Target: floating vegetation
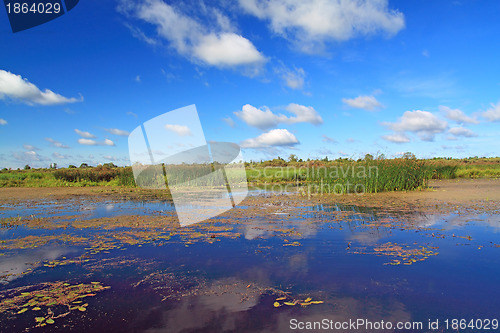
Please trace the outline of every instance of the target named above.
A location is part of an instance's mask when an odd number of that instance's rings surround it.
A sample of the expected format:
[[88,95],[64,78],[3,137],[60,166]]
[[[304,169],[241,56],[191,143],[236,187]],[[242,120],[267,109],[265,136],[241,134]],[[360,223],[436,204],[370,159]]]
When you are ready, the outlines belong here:
[[[389,265],[411,265],[419,261],[424,261],[431,257],[439,254],[439,252],[433,251],[439,248],[430,246],[428,247],[420,246],[413,248],[408,245],[389,242],[383,244],[376,246],[371,254],[375,254],[381,256],[386,256],[395,258],[388,262],[384,264]],[[355,249],[350,252],[358,254],[370,254],[370,252],[365,251],[362,249]]]
[[[273,304],[274,307],[280,307],[284,305],[288,306],[292,306],[299,305],[303,307],[305,307],[316,304],[322,304],[325,302],[317,300],[319,301],[314,300],[310,297],[305,298],[307,299],[302,300],[298,299],[294,299],[288,296],[281,296],[283,297],[278,297]],[[280,301],[284,301],[281,304]]]
[[295,241],[291,243],[289,243],[289,241],[285,239],[284,241],[287,243],[283,244],[283,246],[294,246],[294,247],[298,246],[302,246],[302,244],[300,242],[296,241]]
[[86,284],[72,284],[64,282],[48,282],[38,285],[21,287],[0,292],[0,313],[10,312],[11,314],[18,315],[33,316],[37,327],[54,324],[57,319],[67,316],[73,311],[77,310],[82,312],[86,311],[89,304],[84,302],[86,297],[94,297],[97,293],[110,288],[109,286],[103,286],[101,282],[93,282]]
[[83,244],[88,241],[89,238],[65,234],[60,235],[52,235],[38,236],[30,235],[25,237],[6,240],[2,241],[0,245],[0,250],[25,249],[31,249],[43,246],[50,242],[57,241],[63,243],[70,243],[74,245],[79,245]]

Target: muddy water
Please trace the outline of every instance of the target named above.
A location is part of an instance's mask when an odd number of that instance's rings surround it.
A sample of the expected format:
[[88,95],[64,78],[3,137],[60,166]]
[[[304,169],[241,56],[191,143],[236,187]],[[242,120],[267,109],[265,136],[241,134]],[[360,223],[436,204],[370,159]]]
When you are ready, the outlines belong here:
[[[459,332],[478,332],[477,324],[494,328],[500,316],[500,291],[497,286],[500,273],[500,216],[483,212],[449,211],[445,213],[421,212],[415,210],[397,211],[351,205],[306,203],[293,197],[258,194],[236,209],[203,223],[183,228],[177,226],[172,205],[167,201],[156,202],[70,199],[55,201],[32,201],[0,206],[0,332],[43,331],[111,332],[265,332],[318,331],[297,328],[321,323],[332,331],[371,332],[383,321],[387,332],[400,331],[395,326],[401,322],[415,327],[404,332],[453,332],[453,319],[476,320],[473,326],[458,328]],[[64,282],[68,288],[97,285],[109,287],[85,294],[72,293],[49,283]],[[359,320],[360,326],[336,326]],[[438,329],[429,329],[429,320],[434,323],[439,320]]]

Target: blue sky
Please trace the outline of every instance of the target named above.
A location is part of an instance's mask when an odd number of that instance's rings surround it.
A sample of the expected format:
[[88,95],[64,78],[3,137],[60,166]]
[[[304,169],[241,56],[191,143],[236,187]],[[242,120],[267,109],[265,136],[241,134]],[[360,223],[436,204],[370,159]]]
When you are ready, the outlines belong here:
[[127,136],[134,128],[159,115],[192,104],[196,105],[206,139],[240,143],[246,160],[258,160],[295,154],[302,158],[360,157],[367,153],[395,156],[408,150],[423,158],[436,157],[499,156],[498,143],[500,116],[500,40],[499,1],[386,1],[382,0],[346,1],[307,0],[297,2],[286,0],[195,1],[129,0],[108,1],[86,0],[60,18],[28,30],[12,34],[4,9],[0,11],[0,167],[47,166],[53,161],[59,165],[113,162],[121,166],[129,163]]

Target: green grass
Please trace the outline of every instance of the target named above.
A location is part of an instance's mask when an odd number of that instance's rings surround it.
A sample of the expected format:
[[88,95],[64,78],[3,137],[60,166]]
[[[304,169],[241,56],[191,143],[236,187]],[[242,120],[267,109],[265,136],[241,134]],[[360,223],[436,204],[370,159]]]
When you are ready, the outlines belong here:
[[373,193],[386,191],[407,190],[412,190],[425,187],[428,173],[425,167],[425,162],[414,159],[393,159],[389,160],[375,160],[344,163],[332,162],[308,166],[296,165],[284,167],[253,167],[248,170],[248,180],[255,183],[273,183],[292,182],[307,183],[316,186],[315,191],[331,193]]
[[[251,184],[277,184],[290,183],[309,184],[316,187],[318,192],[343,193],[365,192],[372,193],[387,191],[412,190],[426,187],[428,179],[480,178],[500,178],[500,158],[481,159],[477,158],[467,159],[443,159],[421,160],[410,158],[399,158],[395,159],[344,160],[328,161],[287,162],[279,159],[257,163],[246,163],[246,176]],[[79,168],[11,170],[0,170],[0,187],[36,187],[97,186],[116,186],[135,187],[136,185],[131,167],[117,167],[97,166],[99,167]],[[211,168],[205,165],[185,165],[167,168],[167,178],[171,184],[189,183],[198,186],[209,186],[216,185],[216,180],[211,173]],[[164,182],[164,176],[157,177],[157,173],[145,173],[141,174],[142,180],[154,181],[159,184]],[[242,179],[241,169],[227,168],[226,177],[232,180]],[[144,179],[148,177],[155,177],[155,179]]]

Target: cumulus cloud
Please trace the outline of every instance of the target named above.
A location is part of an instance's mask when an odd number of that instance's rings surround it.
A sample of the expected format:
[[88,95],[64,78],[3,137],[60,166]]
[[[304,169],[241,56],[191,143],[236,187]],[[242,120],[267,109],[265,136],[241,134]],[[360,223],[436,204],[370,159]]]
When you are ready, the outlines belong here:
[[491,103],[491,108],[490,108],[482,114],[483,117],[489,121],[494,122],[500,121],[500,102],[498,102],[498,104],[494,105],[496,104]]
[[0,99],[4,99],[8,98],[25,103],[29,105],[39,104],[40,105],[56,105],[79,102],[83,101],[83,97],[77,98],[67,98],[48,89],[42,91],[35,85],[31,83],[26,79],[23,79],[21,75],[17,75],[4,70],[0,70]]
[[175,133],[180,136],[191,136],[193,135],[189,128],[190,127],[188,127],[184,125],[171,124],[167,124],[163,127],[165,127],[165,129],[174,133]]
[[464,112],[459,109],[451,109],[450,107],[446,106],[439,106],[439,110],[444,114],[447,119],[454,121],[460,124],[464,123],[477,124],[480,122],[477,119],[467,116]]
[[323,120],[313,107],[300,105],[299,104],[291,103],[285,109],[294,115],[290,117],[282,114],[275,114],[266,106],[261,107],[260,109],[248,104],[244,105],[241,111],[235,112],[234,113],[237,117],[244,121],[247,125],[263,129],[274,127],[281,123],[291,124],[296,123],[309,123],[317,125],[322,124]]
[[278,35],[288,38],[306,52],[314,52],[327,41],[345,41],[354,37],[372,35],[381,33],[391,37],[405,27],[404,17],[401,12],[389,9],[387,0],[334,1],[314,0],[304,0],[300,1],[290,0],[239,0],[240,6],[248,13],[268,22],[271,30]]
[[376,98],[375,97],[371,95],[372,96],[359,96],[353,99],[349,99],[345,98],[342,99],[342,102],[353,108],[364,109],[364,110],[373,111],[377,109],[382,107],[382,104],[378,102]]
[[108,139],[106,139],[103,141],[103,145],[111,146],[115,146],[115,144],[112,140]]
[[450,128],[449,133],[450,134],[455,136],[468,137],[475,137],[478,135],[469,129],[462,127],[453,127],[455,128]]
[[435,134],[442,133],[447,129],[448,125],[446,121],[440,119],[435,115],[426,111],[417,110],[415,111],[406,111],[396,123],[386,122],[382,123],[382,125],[387,127],[398,133],[411,132],[417,134],[422,141],[433,141]]
[[96,140],[84,138],[81,138],[77,140],[78,143],[82,145],[99,146],[115,146],[115,144],[112,140],[108,139],[103,140],[105,141],[100,142],[96,141]]
[[98,144],[96,140],[81,138],[77,140],[78,143],[82,145],[96,145]]
[[337,139],[336,141],[335,139],[323,134],[322,136],[322,140],[323,142],[332,143],[338,143]]
[[90,133],[91,132],[82,131],[78,129],[73,130],[79,135],[84,138],[96,138],[96,136]]
[[58,141],[51,138],[46,138],[45,140],[51,143],[54,147],[67,149],[70,148],[70,147]]
[[265,57],[260,53],[250,40],[234,32],[228,18],[216,9],[204,5],[204,13],[208,16],[207,20],[212,24],[204,24],[200,19],[196,19],[194,15],[189,15],[181,11],[180,6],[175,7],[160,0],[146,0],[137,2],[133,1],[122,0],[119,10],[127,15],[132,16],[155,26],[158,36],[168,42],[170,46],[180,54],[195,62],[200,62],[214,67],[259,66],[266,61]]
[[299,144],[299,142],[295,135],[291,133],[285,129],[274,129],[270,131],[262,134],[255,138],[246,139],[240,143],[242,148],[263,148],[281,146],[293,146]]
[[211,34],[202,37],[197,45],[195,45],[193,50],[196,57],[206,63],[217,67],[246,65],[264,62],[264,58],[262,55],[248,39],[234,33],[222,33],[220,34]]
[[406,134],[402,133],[393,133],[395,134],[381,136],[383,139],[390,142],[397,143],[405,143],[410,142],[410,139]]
[[130,132],[123,130],[122,130],[115,128],[110,128],[108,129],[104,129],[108,132],[114,135],[123,136],[127,136],[131,133]]
[[9,123],[5,120],[6,119],[1,118],[0,119],[0,125],[5,125]]

